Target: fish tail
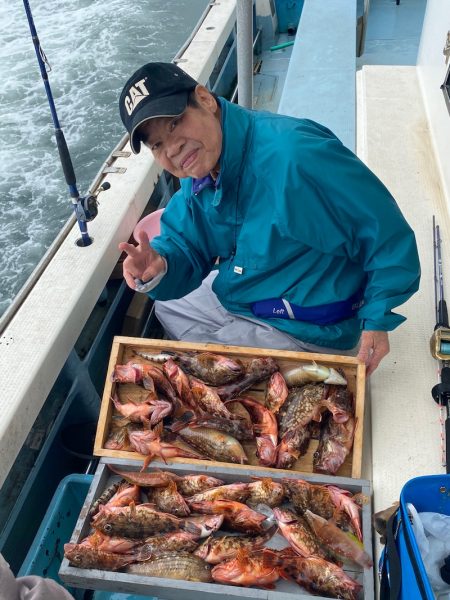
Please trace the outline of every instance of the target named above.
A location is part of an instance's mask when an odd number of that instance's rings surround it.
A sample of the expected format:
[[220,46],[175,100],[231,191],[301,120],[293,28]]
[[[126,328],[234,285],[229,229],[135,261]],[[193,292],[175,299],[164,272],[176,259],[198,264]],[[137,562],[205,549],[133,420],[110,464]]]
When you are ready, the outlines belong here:
[[189,424],[189,425],[194,423],[196,418],[195,414],[191,411],[187,411],[172,423],[168,429],[173,432],[177,432],[184,428]]
[[201,528],[200,528],[194,523],[190,521],[184,521],[182,528],[184,531],[196,537],[200,537],[202,532]]

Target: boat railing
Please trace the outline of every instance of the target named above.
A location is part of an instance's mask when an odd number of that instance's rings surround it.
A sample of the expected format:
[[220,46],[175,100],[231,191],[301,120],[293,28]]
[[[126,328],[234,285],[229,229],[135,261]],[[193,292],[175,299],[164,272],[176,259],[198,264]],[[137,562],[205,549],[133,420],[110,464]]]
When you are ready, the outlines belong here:
[[280,102],[278,112],[300,118],[309,118],[326,126],[338,136],[345,146],[355,152],[356,140],[356,83],[355,79],[356,59],[356,39],[357,11],[356,2],[342,2],[342,0],[327,0],[327,2],[317,2],[313,0],[305,0]]

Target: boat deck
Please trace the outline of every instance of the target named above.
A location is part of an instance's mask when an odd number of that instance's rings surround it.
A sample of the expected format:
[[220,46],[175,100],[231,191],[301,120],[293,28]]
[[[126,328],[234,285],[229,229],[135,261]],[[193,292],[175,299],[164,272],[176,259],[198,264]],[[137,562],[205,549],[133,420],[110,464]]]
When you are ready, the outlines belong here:
[[422,272],[421,289],[399,311],[408,321],[390,335],[391,351],[370,380],[372,447],[372,459],[366,473],[373,481],[375,511],[386,508],[398,499],[401,488],[408,479],[418,476],[446,472],[442,462],[440,418],[439,408],[431,398],[431,389],[438,381],[438,364],[429,353],[429,340],[435,326],[432,215],[436,216],[444,242],[444,264],[445,260],[445,240],[450,240],[448,211],[437,161],[434,154],[432,133],[429,127],[416,64],[426,4],[425,0],[404,0],[397,6],[393,0],[371,0],[364,55],[358,60],[357,153],[386,185],[396,199],[403,213],[415,232],[421,261]]
[[[398,6],[394,0],[371,0],[368,13],[364,51],[356,61],[356,83],[354,50],[356,43],[355,27],[356,4],[330,1],[326,6],[314,3],[305,4],[278,112],[315,119],[331,128],[346,145],[355,151],[388,187],[416,234],[422,267],[422,289],[397,311],[408,318],[406,323],[390,334],[391,351],[367,384],[367,420],[365,424],[364,477],[373,482],[374,511],[385,509],[397,499],[404,483],[414,476],[444,472],[439,408],[431,398],[431,389],[438,381],[438,364],[429,353],[429,339],[435,326],[432,219],[435,214],[444,241],[450,239],[448,211],[437,161],[433,150],[434,142],[422,96],[417,65],[426,0],[402,0]],[[342,25],[337,32],[334,27],[337,18]],[[308,36],[314,39],[308,46]],[[351,82],[345,79],[350,72]],[[330,62],[331,54],[337,58]],[[344,36],[345,24],[349,27]]]

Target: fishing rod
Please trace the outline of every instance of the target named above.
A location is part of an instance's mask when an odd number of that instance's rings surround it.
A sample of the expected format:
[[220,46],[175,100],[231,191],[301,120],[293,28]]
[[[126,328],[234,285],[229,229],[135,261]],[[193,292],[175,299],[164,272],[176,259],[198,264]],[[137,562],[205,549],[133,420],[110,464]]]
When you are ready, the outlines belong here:
[[46,56],[40,44],[30,7],[28,0],[23,0],[32,38],[41,74],[44,84],[50,108],[52,118],[55,130],[55,135],[61,163],[66,181],[68,186],[72,204],[81,234],[81,240],[77,241],[77,245],[84,246],[89,246],[92,242],[87,230],[87,222],[92,221],[98,214],[97,203],[97,196],[99,192],[110,188],[110,184],[106,182],[101,186],[96,194],[90,194],[85,197],[80,197],[77,187],[75,174],[68,147],[62,130],[59,122],[53,97],[50,85],[48,78],[46,64],[50,72],[51,69]]
[[436,324],[430,342],[430,348],[432,356],[439,361],[440,369],[440,382],[433,387],[431,392],[434,400],[439,404],[441,413],[442,440],[445,445],[442,450],[443,456],[442,464],[446,467],[446,474],[450,473],[450,329],[447,306],[444,294],[441,240],[439,227],[433,215],[433,234],[434,268],[435,308]]

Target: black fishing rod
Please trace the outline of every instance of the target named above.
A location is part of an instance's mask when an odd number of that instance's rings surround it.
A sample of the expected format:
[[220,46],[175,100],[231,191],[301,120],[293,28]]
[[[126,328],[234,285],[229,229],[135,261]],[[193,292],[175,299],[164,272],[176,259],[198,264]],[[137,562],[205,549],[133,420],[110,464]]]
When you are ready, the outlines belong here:
[[445,459],[443,463],[446,467],[446,473],[450,473],[450,327],[447,306],[444,294],[443,274],[440,230],[433,215],[434,278],[435,296],[435,309],[436,323],[433,334],[430,341],[430,348],[432,356],[439,361],[440,369],[440,382],[433,387],[431,392],[433,399],[441,406],[441,413],[445,410],[445,421],[442,422],[442,435],[445,446]]
[[[63,170],[68,187],[72,203],[81,234],[80,246],[87,246],[91,244],[92,240],[88,234],[87,227],[87,222],[93,220],[97,215],[97,201],[95,195],[89,195],[85,197],[80,197],[77,187],[75,174],[67,144],[59,122],[47,73],[46,65],[50,68],[47,58],[41,47],[34,23],[33,18],[28,0],[23,0],[32,38],[41,74],[44,84],[54,125],[57,145]],[[102,190],[109,188],[109,184],[103,183]]]

